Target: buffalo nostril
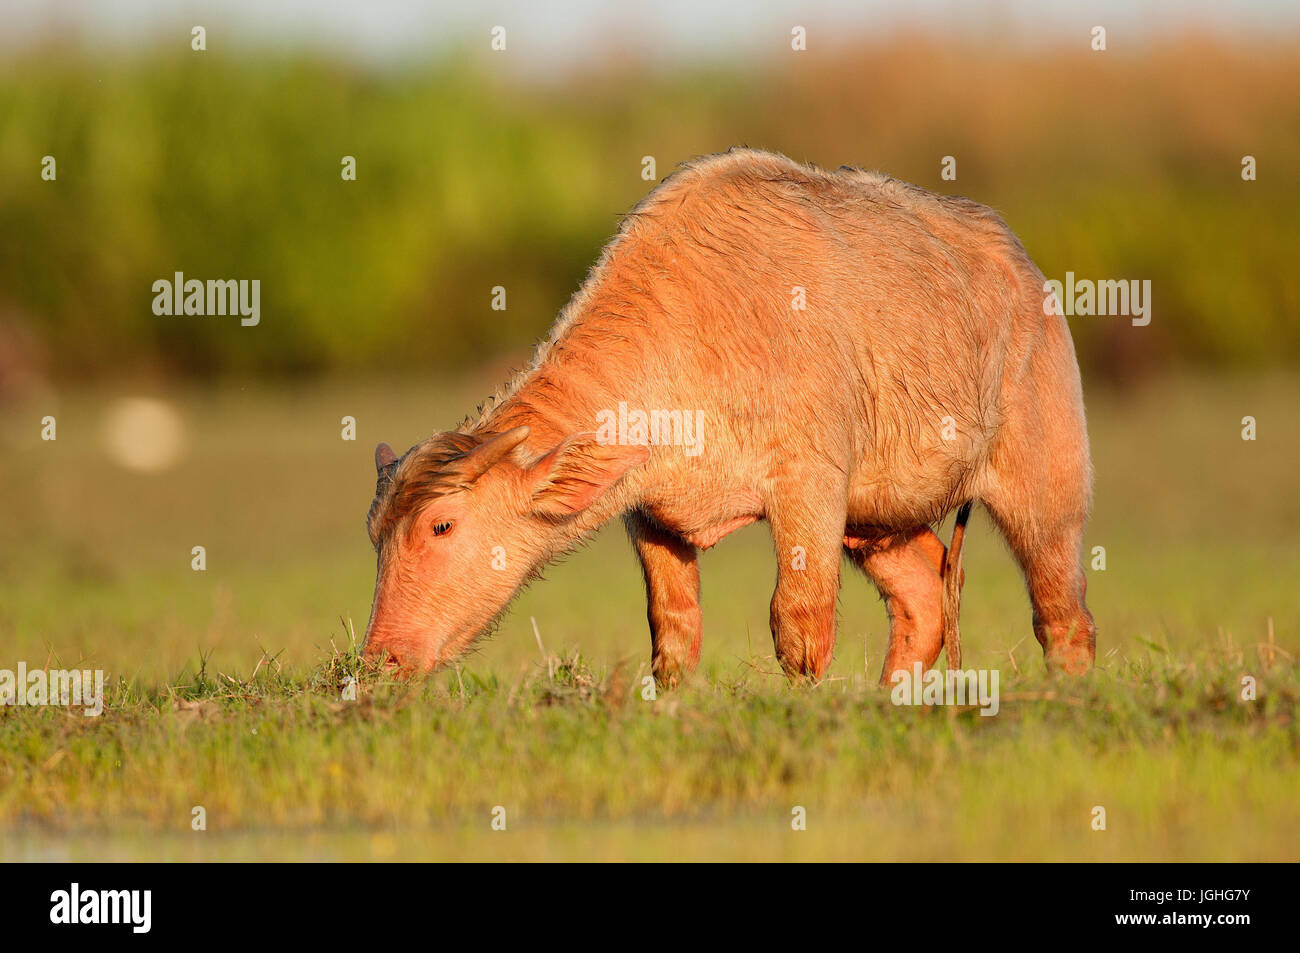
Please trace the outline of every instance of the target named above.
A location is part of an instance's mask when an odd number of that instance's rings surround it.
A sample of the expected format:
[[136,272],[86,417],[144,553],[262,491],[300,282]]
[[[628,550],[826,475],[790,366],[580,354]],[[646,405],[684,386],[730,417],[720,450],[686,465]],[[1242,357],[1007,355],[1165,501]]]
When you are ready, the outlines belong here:
[[367,642],[363,650],[363,656],[369,666],[375,671],[387,676],[398,676],[411,670],[407,661],[388,644]]

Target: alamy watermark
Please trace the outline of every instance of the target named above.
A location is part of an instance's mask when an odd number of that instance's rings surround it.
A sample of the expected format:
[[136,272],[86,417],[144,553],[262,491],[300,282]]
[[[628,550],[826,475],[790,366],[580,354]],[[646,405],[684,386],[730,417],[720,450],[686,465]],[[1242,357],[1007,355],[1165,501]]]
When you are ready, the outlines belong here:
[[155,294],[152,309],[155,315],[187,315],[212,316],[239,315],[241,326],[256,326],[260,321],[260,279],[186,280],[182,272],[175,272],[172,280],[159,279],[151,286]]
[[942,671],[935,669],[924,671],[921,661],[916,661],[911,670],[901,669],[891,674],[891,700],[895,705],[956,706],[979,706],[981,716],[995,716],[999,710],[999,670],[956,670]]
[[100,670],[28,669],[25,662],[19,662],[16,670],[0,669],[0,704],[19,707],[59,706],[64,707],[84,707],[85,717],[96,717],[102,714],[104,705],[104,672]]
[[704,414],[703,410],[661,409],[629,409],[627,402],[620,402],[617,409],[603,409],[597,412],[597,442],[604,444],[627,445],[661,445],[682,446],[686,456],[697,456],[702,448]]
[[1076,279],[1073,272],[1066,272],[1065,282],[1046,280],[1043,287],[1044,296],[1043,315],[1074,316],[1130,316],[1133,326],[1147,326],[1151,319],[1151,280],[1108,280]]
[[79,883],[71,882],[69,890],[56,890],[50,895],[51,908],[49,918],[51,923],[57,925],[129,925],[135,934],[150,933],[152,892],[148,889],[97,890],[83,889]]

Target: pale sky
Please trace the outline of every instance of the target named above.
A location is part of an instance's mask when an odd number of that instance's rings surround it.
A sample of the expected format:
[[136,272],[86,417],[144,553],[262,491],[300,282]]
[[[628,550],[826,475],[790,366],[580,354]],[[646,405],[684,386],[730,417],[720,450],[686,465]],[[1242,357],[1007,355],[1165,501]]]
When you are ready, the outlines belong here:
[[1112,45],[1127,32],[1143,39],[1196,26],[1219,33],[1274,37],[1300,32],[1300,2],[1293,0],[1171,0],[911,0],[902,3],[889,0],[640,0],[533,0],[526,2],[451,3],[438,0],[109,0],[0,0],[0,48],[11,48],[52,32],[103,46],[132,45],[204,24],[210,38],[234,35],[238,41],[317,46],[371,61],[425,55],[445,46],[486,39],[492,26],[506,26],[509,50],[540,66],[562,65],[618,49],[632,49],[645,58],[668,60],[779,49],[787,44],[791,25],[807,28],[810,48],[820,36],[835,38],[920,26],[945,34],[1020,40],[1085,35],[1092,25],[1105,25]]

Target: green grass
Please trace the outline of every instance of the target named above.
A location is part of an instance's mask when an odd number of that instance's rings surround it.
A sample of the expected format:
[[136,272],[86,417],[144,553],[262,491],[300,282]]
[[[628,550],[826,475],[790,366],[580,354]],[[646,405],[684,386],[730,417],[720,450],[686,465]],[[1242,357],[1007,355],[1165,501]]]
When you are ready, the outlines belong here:
[[[466,412],[493,382],[327,384],[297,389],[230,388],[169,394],[189,425],[189,453],[174,470],[150,478],[115,469],[97,442],[106,395],[75,393],[16,409],[0,421],[0,669],[46,662],[107,670],[110,704],[98,720],[58,709],[0,709],[0,857],[339,858],[943,859],[1298,860],[1300,586],[1300,502],[1294,493],[1300,377],[1210,378],[1183,376],[1126,396],[1090,391],[1090,426],[1098,474],[1096,511],[1086,546],[1106,546],[1107,570],[1089,573],[1089,601],[1100,627],[1098,672],[1061,685],[1046,679],[1016,568],[978,509],[969,539],[962,626],[968,666],[1000,669],[1002,710],[991,719],[970,710],[896,708],[873,684],[886,642],[884,610],[866,581],[845,573],[838,650],[829,681],[814,689],[792,689],[776,676],[765,612],[775,572],[765,527],[743,530],[703,557],[705,648],[700,675],[682,691],[642,700],[649,651],[639,573],[621,532],[612,527],[526,592],[494,638],[460,668],[414,686],[391,684],[360,670],[342,618],[363,629],[374,571],[362,520],[373,489],[372,444],[383,438],[402,448]],[[38,421],[47,412],[59,417],[59,440],[41,444]],[[341,415],[358,417],[359,441],[339,440]],[[208,572],[190,571],[190,547],[208,547]],[[357,701],[340,698],[345,674],[362,675]],[[1258,702],[1240,700],[1242,675],[1258,678]],[[1240,440],[1240,418],[1258,418],[1259,441]],[[207,809],[207,831],[189,829],[194,805]],[[807,831],[790,830],[794,806],[807,809]],[[1107,831],[1091,830],[1093,806],[1107,809]],[[507,831],[490,830],[491,810],[505,807]]]
[[[449,675],[415,688],[364,682],[357,702],[343,702],[329,666],[308,677],[215,678],[141,696],[122,686],[101,720],[49,710],[2,722],[7,782],[0,798],[0,819],[16,830],[5,855],[210,856],[475,857],[808,857],[904,859],[1294,859],[1300,812],[1295,713],[1300,687],[1294,667],[1210,658],[1197,663],[1113,664],[1085,683],[1056,687],[1035,676],[1010,679],[999,716],[984,719],[975,710],[897,709],[860,676],[800,692],[744,678],[713,680],[652,702],[643,700],[629,667],[597,675],[575,659],[552,658],[518,681]],[[1236,680],[1242,669],[1260,674],[1262,702],[1239,702]],[[807,810],[808,830],[792,832],[790,812],[797,804]],[[188,830],[194,805],[207,810],[207,831]],[[1090,829],[1095,805],[1107,810],[1107,831]],[[497,805],[506,808],[506,832],[489,829]]]

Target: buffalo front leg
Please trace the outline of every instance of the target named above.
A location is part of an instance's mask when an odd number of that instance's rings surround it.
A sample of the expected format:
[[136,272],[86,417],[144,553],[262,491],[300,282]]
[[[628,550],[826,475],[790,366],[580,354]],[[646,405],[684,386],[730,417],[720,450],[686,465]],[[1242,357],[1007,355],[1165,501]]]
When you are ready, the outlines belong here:
[[676,687],[683,677],[695,669],[700,659],[702,635],[699,574],[696,548],[679,537],[666,531],[637,512],[626,517],[625,524],[642,566],[647,596],[647,611],[652,643],[652,671],[657,684],[662,688]]
[[836,612],[840,581],[840,566],[845,515],[845,497],[837,491],[832,498],[824,490],[809,500],[808,489],[819,485],[811,480],[768,510],[778,564],[777,583],[771,604],[770,621],[776,657],[787,676],[795,681],[819,682],[831,664],[836,636]]

